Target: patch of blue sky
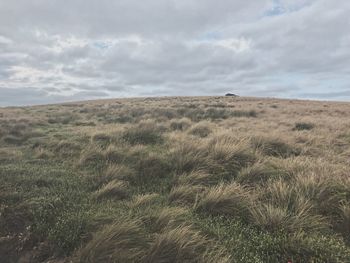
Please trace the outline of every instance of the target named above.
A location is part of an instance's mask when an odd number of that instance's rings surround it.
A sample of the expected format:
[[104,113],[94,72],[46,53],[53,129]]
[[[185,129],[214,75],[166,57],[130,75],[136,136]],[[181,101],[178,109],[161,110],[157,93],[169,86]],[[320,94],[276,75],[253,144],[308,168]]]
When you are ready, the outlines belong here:
[[287,13],[296,12],[310,5],[312,1],[311,0],[308,4],[308,0],[303,3],[296,4],[292,5],[285,5],[283,2],[283,0],[273,0],[273,4],[272,7],[264,12],[263,17],[270,17],[283,15]]
[[199,41],[213,41],[221,39],[222,37],[220,33],[216,31],[209,31],[211,32],[207,32],[201,35],[196,39]]
[[93,43],[93,46],[98,49],[104,50],[109,48],[111,45],[109,43],[102,41],[97,41]]

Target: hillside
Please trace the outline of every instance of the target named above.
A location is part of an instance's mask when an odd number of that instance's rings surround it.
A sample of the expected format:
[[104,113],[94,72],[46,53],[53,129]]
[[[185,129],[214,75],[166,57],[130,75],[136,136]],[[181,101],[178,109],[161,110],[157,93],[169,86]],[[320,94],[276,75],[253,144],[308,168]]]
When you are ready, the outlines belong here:
[[168,97],[106,100],[28,107],[0,108],[0,262],[136,262],[140,263],[199,262],[349,262],[350,254],[350,103],[227,97]]

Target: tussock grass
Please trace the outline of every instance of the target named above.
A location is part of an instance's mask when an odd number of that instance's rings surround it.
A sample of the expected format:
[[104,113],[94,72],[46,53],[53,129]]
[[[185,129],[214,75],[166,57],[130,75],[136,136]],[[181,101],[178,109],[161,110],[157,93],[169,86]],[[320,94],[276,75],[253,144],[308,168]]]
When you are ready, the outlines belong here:
[[20,145],[25,142],[27,138],[19,136],[12,135],[8,134],[10,135],[5,135],[2,139],[3,142],[7,144],[14,145]]
[[129,193],[127,184],[123,181],[113,180],[108,183],[95,192],[93,196],[98,200],[114,198],[112,199],[124,199],[128,197]]
[[184,131],[188,129],[192,124],[191,120],[187,118],[183,118],[176,120],[172,120],[170,123],[170,128],[173,130]]
[[248,190],[236,183],[232,183],[227,185],[222,184],[211,188],[205,193],[196,206],[196,210],[202,212],[212,215],[221,215],[228,216],[232,217],[245,218],[249,217],[249,209],[253,200],[252,199],[253,195]]
[[103,151],[100,147],[92,145],[90,145],[81,152],[81,155],[79,159],[78,164],[82,166],[87,165],[97,165],[105,162],[105,157]]
[[150,223],[149,223],[151,228],[153,232],[160,232],[175,228],[186,223],[186,217],[185,217],[188,212],[186,209],[179,207],[167,207],[162,209],[156,213],[158,214],[152,216],[152,219]]
[[316,232],[327,229],[328,225],[326,219],[320,215],[316,215],[312,212],[313,207],[310,203],[305,200],[299,200],[298,204],[293,204],[296,206],[290,211],[287,206],[276,206],[272,204],[263,204],[259,206],[255,206],[251,211],[251,219],[254,224],[269,231],[274,231],[281,230],[293,233],[294,231]]
[[206,153],[200,149],[200,147],[194,141],[190,141],[186,142],[181,141],[176,143],[176,146],[170,150],[169,157],[169,161],[173,166],[175,171],[178,173],[190,172],[191,171],[197,169],[205,168],[207,164]]
[[208,186],[213,185],[219,183],[222,179],[222,177],[217,175],[218,174],[211,174],[205,171],[201,170],[196,170],[189,173],[185,173],[179,176],[178,177],[178,183],[184,185],[203,185]]
[[349,155],[349,104],[237,97],[233,98],[216,97],[141,98],[92,101],[81,103],[0,109],[0,258],[13,262],[27,260],[33,262],[65,261],[82,262],[211,262],[261,263],[267,262],[347,262],[350,257],[349,223],[350,181],[348,177]]
[[203,188],[198,186],[197,186],[180,185],[173,188],[171,190],[169,194],[169,202],[178,204],[183,205],[194,205],[203,191]]
[[339,227],[339,231],[344,237],[346,241],[346,242],[350,242],[350,205],[348,204],[342,204],[340,208],[341,213],[340,214],[340,221],[338,227]]
[[258,115],[258,113],[254,110],[245,111],[239,110],[235,110],[234,112],[233,110],[231,116],[236,117],[257,117]]
[[203,121],[198,123],[193,126],[192,127],[189,131],[190,134],[193,135],[203,138],[206,137],[212,133],[212,123]]
[[141,194],[133,197],[133,199],[131,202],[130,206],[134,208],[136,207],[140,207],[149,205],[153,203],[159,196],[159,194],[155,193],[152,193],[148,194]]
[[283,179],[288,180],[291,178],[291,174],[280,165],[275,162],[269,161],[264,162],[258,162],[251,166],[244,168],[240,171],[238,176],[237,181],[241,183],[251,185],[255,185],[264,184],[270,182],[271,180],[275,180],[283,178]]
[[239,170],[243,168],[253,164],[256,160],[255,154],[247,145],[247,141],[234,141],[230,138],[225,138],[221,139],[215,136],[208,144],[207,149],[209,159],[215,163],[215,169],[210,169],[214,172],[217,171],[225,174],[230,177],[238,175]]
[[140,262],[140,258],[144,256],[150,244],[150,240],[149,239],[142,229],[141,225],[138,221],[127,218],[122,218],[115,223],[105,227],[101,230],[93,235],[92,240],[88,242],[85,246],[78,251],[76,258],[76,262],[87,263],[104,262],[109,263],[120,262]]
[[53,155],[53,153],[43,148],[36,148],[35,151],[35,158],[42,159],[47,159],[52,157]]
[[252,145],[255,149],[260,151],[264,154],[270,156],[278,157],[282,158],[286,158],[299,155],[301,153],[299,148],[295,147],[294,147],[279,139],[275,139],[260,137],[254,137],[256,138],[252,138]]
[[111,143],[115,138],[111,134],[100,132],[96,133],[91,136],[91,141],[94,142],[104,145],[107,145]]
[[78,152],[81,152],[81,144],[80,146],[77,142],[65,141],[67,140],[62,140],[57,143],[51,146],[55,152],[66,156],[67,155],[73,155]]
[[162,143],[164,139],[163,138],[160,131],[157,127],[155,123],[150,123],[146,122],[148,123],[142,123],[135,127],[129,129],[123,133],[122,138],[124,140],[132,145],[141,144],[146,144],[144,145],[151,144],[155,144]]
[[255,223],[257,225],[270,230],[282,229],[291,232],[300,230],[305,231],[317,231],[327,229],[328,225],[326,218],[316,213],[315,207],[309,199],[305,198],[299,190],[292,185],[279,180],[272,183],[265,188],[265,192],[263,193],[261,198],[262,204],[253,207],[252,212],[252,219]]
[[306,122],[297,122],[294,127],[293,129],[296,130],[312,130],[314,128],[314,124]]
[[107,182],[115,179],[124,180],[129,180],[133,177],[135,176],[135,171],[133,170],[129,167],[125,165],[121,164],[113,164],[108,166],[105,172],[101,175],[100,180],[102,182]]
[[125,149],[122,147],[118,147],[113,145],[109,145],[106,149],[103,154],[104,154],[105,158],[108,163],[117,163],[115,164],[122,163],[125,159]]
[[[157,236],[148,253],[145,258],[144,262],[150,263],[153,262],[169,262],[169,261],[178,263],[187,262],[212,262],[213,258],[205,258],[209,254],[208,248],[212,247],[209,241],[199,233],[191,228],[191,226],[181,226],[174,229],[162,233]],[[218,257],[216,262],[225,262],[223,256],[221,259]]]

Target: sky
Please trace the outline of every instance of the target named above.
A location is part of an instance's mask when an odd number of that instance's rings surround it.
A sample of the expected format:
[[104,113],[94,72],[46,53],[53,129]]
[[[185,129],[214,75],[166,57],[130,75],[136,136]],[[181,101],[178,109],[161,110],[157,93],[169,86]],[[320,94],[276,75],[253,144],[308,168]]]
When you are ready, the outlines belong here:
[[191,96],[224,95],[227,91],[243,96],[332,100],[350,101],[350,0],[152,0],[0,0],[0,106],[45,104],[101,98],[151,96]]

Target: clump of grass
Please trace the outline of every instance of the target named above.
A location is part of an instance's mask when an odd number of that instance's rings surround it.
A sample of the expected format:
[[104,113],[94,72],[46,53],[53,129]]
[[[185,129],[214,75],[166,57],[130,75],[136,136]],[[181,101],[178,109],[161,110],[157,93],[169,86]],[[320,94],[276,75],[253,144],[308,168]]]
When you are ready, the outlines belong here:
[[187,130],[192,124],[191,120],[187,118],[182,118],[178,120],[172,120],[170,123],[170,127],[172,130],[176,130],[183,131]]
[[327,229],[328,225],[324,217],[316,213],[314,205],[299,192],[294,187],[294,186],[280,180],[272,183],[263,189],[262,196],[260,199],[263,203],[259,203],[251,209],[252,221],[257,225],[268,230],[274,231],[280,229],[291,232],[296,231],[317,231]]
[[150,225],[154,233],[155,232],[160,232],[167,228],[170,229],[177,227],[185,223],[186,220],[185,215],[189,212],[185,209],[180,207],[168,207],[161,209],[153,218],[152,222],[150,222]]
[[78,251],[76,258],[76,262],[87,263],[104,262],[108,263],[117,262],[141,262],[140,258],[143,258],[150,244],[150,240],[149,239],[142,229],[141,225],[138,221],[132,220],[129,218],[121,218],[119,221],[105,227],[100,231],[94,234],[92,238],[83,248]]
[[136,207],[140,207],[149,205],[153,203],[159,196],[159,194],[155,193],[150,193],[148,194],[142,194],[134,196],[130,204],[130,206],[134,208]]
[[26,139],[26,138],[16,136],[12,135],[5,135],[2,139],[2,141],[6,143],[6,144],[15,145],[20,145],[27,140]]
[[113,145],[109,145],[105,151],[104,150],[104,155],[107,162],[110,163],[122,163],[125,159],[125,149]]
[[312,202],[316,211],[320,214],[325,216],[331,219],[332,223],[335,223],[339,217],[339,205],[345,201],[349,195],[349,191],[347,190],[349,186],[347,182],[339,179],[335,179],[337,175],[330,171],[324,171],[323,172],[321,168],[320,171],[300,172],[296,177],[294,182],[294,186],[296,190],[299,194],[303,196]]
[[158,144],[163,142],[164,140],[160,132],[157,130],[155,126],[146,125],[148,126],[141,126],[129,128],[128,130],[123,133],[122,138],[124,140],[132,145],[141,144],[146,144],[144,145],[151,144]]
[[211,185],[216,184],[222,179],[220,175],[215,174],[211,174],[205,171],[201,170],[196,170],[188,173],[184,173],[179,176],[178,177],[178,183],[184,185],[202,185],[207,186]]
[[253,200],[253,196],[251,192],[243,187],[236,183],[230,183],[232,184],[225,185],[223,184],[210,188],[200,200],[196,206],[196,210],[207,214],[214,215],[221,215],[228,216],[232,217],[245,218],[249,217],[249,209]]
[[314,128],[314,124],[306,122],[297,122],[294,127],[293,130],[310,130]]
[[105,182],[110,181],[115,179],[124,180],[128,181],[127,180],[135,176],[135,171],[131,169],[131,168],[125,165],[121,164],[111,164],[113,165],[109,165],[106,170],[101,176],[100,180],[101,182]]
[[300,154],[301,153],[300,149],[299,149],[288,144],[279,139],[275,139],[260,137],[256,137],[251,140],[252,144],[252,145],[255,149],[260,151],[264,154],[270,156],[285,158],[287,158],[291,156],[296,156]]
[[257,117],[258,114],[257,113],[255,110],[244,111],[242,110],[234,110],[236,111],[232,111],[230,115],[234,117]]
[[100,132],[93,134],[91,137],[92,142],[94,142],[98,143],[102,145],[109,145],[114,139],[112,135],[108,133],[103,132]]
[[40,159],[48,159],[52,157],[53,155],[53,153],[43,148],[40,147],[35,149],[35,158]]
[[263,184],[268,182],[271,180],[276,180],[280,178],[286,179],[290,179],[290,174],[286,171],[284,170],[275,163],[274,163],[270,161],[268,162],[260,162],[256,163],[253,165],[242,169],[239,173],[237,179],[237,181],[241,183],[250,185]]
[[129,195],[129,191],[127,185],[124,181],[113,180],[108,183],[102,187],[94,193],[94,197],[98,200],[105,199],[111,199],[109,198],[118,199],[124,199],[128,197]]
[[251,209],[252,221],[254,224],[269,231],[273,231],[282,230],[289,232],[302,231],[315,232],[327,229],[327,225],[326,220],[322,216],[313,214],[312,210],[313,208],[312,204],[306,200],[300,199],[297,204],[292,204],[294,207],[289,210],[288,206],[276,206],[270,203],[257,206]]
[[0,149],[0,161],[16,160],[21,158],[23,155],[23,153],[21,151],[12,149]]
[[350,257],[350,251],[349,249],[341,238],[336,236],[331,236],[319,234],[313,234],[302,232],[298,232],[287,237],[286,244],[286,248],[289,253],[293,255],[291,258],[292,262],[347,262]]
[[[189,262],[214,262],[212,258],[207,257],[210,250],[213,246],[211,245],[209,240],[204,237],[198,232],[192,229],[191,226],[181,226],[174,229],[169,230],[158,235],[155,240],[146,256],[144,260],[145,263],[158,262],[172,262],[176,263]],[[223,262],[223,257],[220,261],[217,257],[215,262]]]
[[229,138],[221,138],[217,136],[212,139],[209,143],[206,150],[208,153],[209,165],[213,166],[209,169],[213,172],[222,173],[226,175],[229,178],[236,176],[240,169],[248,166],[253,164],[256,160],[255,154],[248,146],[246,141],[235,141]]
[[94,146],[92,145],[83,150],[80,157],[78,162],[80,166],[87,165],[96,165],[101,164],[105,162],[105,157],[103,153],[103,150],[99,147]]
[[170,150],[169,155],[169,163],[171,163],[177,173],[189,172],[193,170],[198,169],[205,168],[206,164],[206,154],[195,142],[191,141],[181,141],[176,143],[176,146]]
[[340,208],[340,218],[339,227],[339,231],[343,236],[345,240],[349,243],[350,241],[350,205],[348,204],[342,204]]
[[195,204],[203,190],[203,187],[184,185],[178,185],[180,186],[173,187],[170,192],[168,197],[169,201],[169,202],[178,204],[183,205],[191,205]]
[[135,178],[137,183],[141,184],[142,183],[151,183],[156,181],[160,178],[165,178],[171,176],[171,164],[168,163],[167,159],[162,156],[158,153],[150,152],[142,148],[140,152],[134,152],[135,155],[131,158],[135,161],[133,161],[132,166],[135,170],[137,174]]
[[58,144],[53,145],[53,148],[55,152],[66,156],[71,156],[81,151],[81,146],[76,142],[62,140],[57,143]]
[[193,126],[189,131],[190,134],[203,138],[208,136],[208,135],[212,133],[211,123],[204,121],[202,122],[200,122]]

